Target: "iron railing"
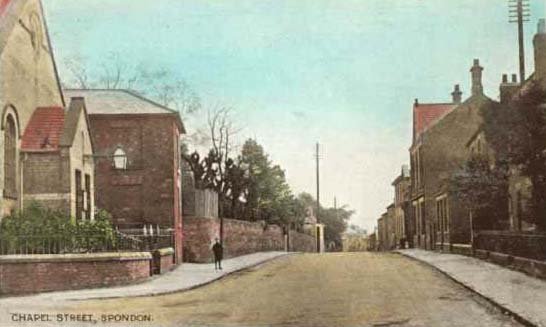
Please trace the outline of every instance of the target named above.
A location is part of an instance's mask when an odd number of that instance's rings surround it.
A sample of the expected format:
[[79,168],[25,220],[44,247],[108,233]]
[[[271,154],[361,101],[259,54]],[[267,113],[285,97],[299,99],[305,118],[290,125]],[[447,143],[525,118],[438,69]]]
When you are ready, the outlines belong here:
[[24,235],[5,237],[0,238],[0,255],[53,254],[85,253],[108,252],[126,252],[151,251],[165,247],[171,247],[175,244],[173,235],[157,235],[153,236],[135,235],[127,235],[116,231],[113,235],[106,236],[102,235],[64,236],[56,235],[30,236]]

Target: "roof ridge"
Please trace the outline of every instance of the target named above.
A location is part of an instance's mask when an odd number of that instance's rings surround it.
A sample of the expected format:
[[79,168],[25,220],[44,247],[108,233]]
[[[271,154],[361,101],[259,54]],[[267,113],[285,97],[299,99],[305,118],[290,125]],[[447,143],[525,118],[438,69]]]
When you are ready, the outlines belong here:
[[65,88],[62,90],[66,91],[87,92],[89,91],[94,92],[122,92],[130,95],[141,100],[149,103],[162,109],[169,111],[173,113],[178,113],[178,111],[161,104],[138,93],[137,91],[123,88],[114,89],[100,88],[88,88],[84,89],[72,88]]

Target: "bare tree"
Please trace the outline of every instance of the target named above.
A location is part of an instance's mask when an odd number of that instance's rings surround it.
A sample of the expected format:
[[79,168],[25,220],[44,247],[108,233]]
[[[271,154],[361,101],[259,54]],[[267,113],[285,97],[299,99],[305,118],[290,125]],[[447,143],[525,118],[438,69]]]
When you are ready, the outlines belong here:
[[67,57],[63,63],[66,69],[70,75],[70,78],[64,86],[67,87],[78,88],[83,89],[87,89],[91,87],[91,83],[88,70],[86,66],[81,63],[85,61],[81,56],[75,55],[76,56]]
[[225,178],[227,167],[233,162],[230,158],[230,153],[233,148],[233,137],[242,129],[236,128],[231,118],[231,113],[233,109],[229,107],[217,105],[208,110],[207,122],[208,124],[210,135],[210,140],[212,148],[212,155],[215,156],[218,184],[216,188],[219,194],[225,194],[229,191],[226,188]]
[[123,59],[119,53],[111,53],[100,65],[97,70],[90,70],[85,58],[78,56],[69,57],[62,62],[69,76],[65,80],[64,87],[86,89],[94,88],[109,89],[126,89],[150,98],[163,105],[176,110],[182,115],[188,115],[197,112],[201,107],[201,101],[198,95],[184,79],[175,75],[169,70],[163,68],[149,69],[144,65],[132,65]]

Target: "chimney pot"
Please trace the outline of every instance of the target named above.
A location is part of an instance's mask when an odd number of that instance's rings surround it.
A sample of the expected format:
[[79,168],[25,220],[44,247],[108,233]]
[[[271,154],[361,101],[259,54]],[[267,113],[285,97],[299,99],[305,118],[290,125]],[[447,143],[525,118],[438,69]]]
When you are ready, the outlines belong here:
[[533,42],[534,50],[535,68],[534,79],[541,81],[542,86],[546,89],[546,23],[544,19],[540,19],[537,28],[537,34],[534,35]]
[[502,77],[502,83],[508,83],[508,76],[507,74],[503,74]]
[[512,83],[517,83],[517,74],[512,74]]
[[472,95],[478,95],[483,94],[482,75],[483,67],[481,67],[479,63],[479,59],[474,59],[472,68],[470,70],[472,78]]
[[416,97],[414,101],[414,106],[418,106],[419,104],[418,100]]
[[455,84],[454,87],[454,91],[451,93],[452,97],[452,102],[457,104],[461,103],[462,97],[462,91],[461,93],[459,84]]

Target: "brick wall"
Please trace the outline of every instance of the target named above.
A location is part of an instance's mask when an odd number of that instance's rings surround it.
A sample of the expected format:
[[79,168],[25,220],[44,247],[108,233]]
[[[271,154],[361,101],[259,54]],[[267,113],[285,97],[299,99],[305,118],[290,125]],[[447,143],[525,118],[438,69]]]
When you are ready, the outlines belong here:
[[27,153],[26,158],[22,161],[23,167],[23,175],[24,179],[23,186],[24,201],[27,206],[32,201],[37,202],[49,208],[62,211],[67,215],[71,215],[70,204],[70,182],[68,158],[56,153]]
[[[175,157],[172,132],[173,126],[173,117],[136,116],[90,115],[90,123],[96,154],[103,157],[96,161],[96,180],[95,185],[97,197],[96,201],[97,207],[105,209],[113,215],[115,224],[157,224],[168,227],[173,225],[173,215],[175,203],[175,196],[173,189],[175,168],[173,161]],[[111,157],[119,145],[126,152],[128,161],[126,170],[115,169]]]
[[307,234],[290,231],[289,236],[289,251],[308,252],[316,252],[317,247],[316,245],[316,241],[315,237]]
[[153,252],[152,269],[153,274],[162,274],[171,270],[175,267],[175,260],[174,256],[175,252],[173,248],[163,248]]
[[[90,114],[91,130],[96,153],[99,157],[95,165],[96,169],[95,182],[96,206],[112,213],[115,224],[125,227],[136,227],[146,224],[159,225],[166,228],[173,228],[176,236],[175,253],[177,260],[182,257],[182,228],[180,204],[180,191],[177,180],[179,176],[179,132],[176,123],[176,115],[166,114],[134,115],[104,115]],[[127,169],[114,169],[112,155],[119,146],[127,154]]]
[[[229,219],[224,219],[224,257],[228,258],[263,251],[285,251],[285,237],[281,227],[274,225],[265,225],[259,222],[252,222]],[[219,237],[220,223],[220,219],[196,217],[184,217],[184,261],[189,262],[210,262],[213,260],[211,248],[215,238]],[[290,231],[291,243],[290,251],[315,252],[315,237]]]
[[143,280],[149,277],[151,272],[150,265],[151,257],[150,253],[102,253],[98,254],[41,255],[13,256],[0,256],[0,295],[9,294],[20,294],[40,292],[101,287],[126,284]]

